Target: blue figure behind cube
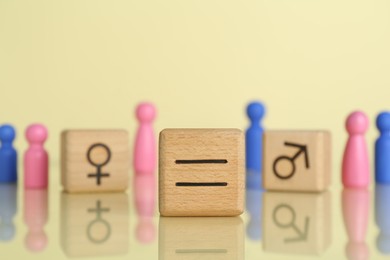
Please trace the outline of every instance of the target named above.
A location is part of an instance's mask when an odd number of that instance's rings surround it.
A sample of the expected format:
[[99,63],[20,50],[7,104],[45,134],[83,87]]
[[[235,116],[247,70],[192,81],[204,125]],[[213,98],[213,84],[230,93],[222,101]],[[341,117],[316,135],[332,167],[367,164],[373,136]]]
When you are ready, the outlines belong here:
[[377,183],[386,184],[390,184],[390,112],[383,112],[378,115],[376,122],[377,127],[380,132],[380,135],[376,141],[375,146],[375,179]]
[[0,139],[1,143],[0,150],[0,183],[12,183],[17,181],[17,153],[13,146],[13,142],[16,134],[14,128],[10,125],[2,125],[0,128]]
[[247,173],[256,176],[250,176],[250,178],[247,178],[247,187],[254,188],[261,188],[261,178],[263,154],[263,134],[264,130],[261,124],[261,121],[265,113],[265,108],[263,104],[259,102],[251,102],[247,107],[247,114],[250,120],[250,125],[246,132],[246,165]]

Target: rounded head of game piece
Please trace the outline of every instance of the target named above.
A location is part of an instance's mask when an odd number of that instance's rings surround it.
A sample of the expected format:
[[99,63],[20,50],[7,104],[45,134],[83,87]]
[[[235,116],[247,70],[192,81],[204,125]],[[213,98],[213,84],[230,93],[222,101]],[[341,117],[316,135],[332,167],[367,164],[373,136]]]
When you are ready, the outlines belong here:
[[29,126],[26,131],[26,138],[30,144],[42,144],[47,138],[48,134],[47,130],[45,126],[41,124],[33,124]]
[[251,102],[247,107],[247,114],[251,121],[259,121],[264,116],[265,112],[265,108],[263,104],[259,102]]
[[355,111],[349,115],[346,121],[346,128],[349,134],[363,134],[367,131],[369,124],[368,118],[363,112],[359,111]]
[[0,140],[3,142],[12,142],[14,140],[16,133],[15,134],[15,129],[10,125],[4,125],[0,127]]
[[25,239],[25,244],[26,246],[30,251],[37,252],[41,251],[46,248],[46,247],[48,240],[46,235],[42,230],[41,232],[33,233],[28,233]]
[[152,103],[148,103],[144,102],[146,103],[141,103],[137,106],[136,111],[136,115],[137,119],[141,122],[149,122],[153,121],[156,116],[156,111],[155,107]]
[[380,132],[389,132],[390,130],[390,112],[383,112],[379,114],[376,120],[376,125]]

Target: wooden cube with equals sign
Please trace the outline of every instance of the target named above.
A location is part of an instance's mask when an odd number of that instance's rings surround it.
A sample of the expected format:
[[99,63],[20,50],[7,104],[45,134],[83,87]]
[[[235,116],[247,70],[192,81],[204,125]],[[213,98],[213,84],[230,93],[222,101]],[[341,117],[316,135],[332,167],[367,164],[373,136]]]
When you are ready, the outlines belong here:
[[242,131],[237,129],[165,129],[160,133],[159,148],[159,206],[161,215],[166,216],[233,216],[240,215],[244,209],[245,176],[244,155],[244,137]]

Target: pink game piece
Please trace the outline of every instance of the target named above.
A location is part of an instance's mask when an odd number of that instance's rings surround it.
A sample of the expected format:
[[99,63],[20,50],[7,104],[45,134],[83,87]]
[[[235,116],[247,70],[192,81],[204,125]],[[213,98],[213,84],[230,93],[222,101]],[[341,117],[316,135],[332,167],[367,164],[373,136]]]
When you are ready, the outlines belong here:
[[369,191],[365,189],[344,189],[342,195],[342,204],[344,224],[345,225],[348,237],[348,243],[346,246],[346,252],[348,259],[369,259],[369,250],[367,245],[365,241],[367,231],[368,223],[369,210],[370,206]]
[[368,128],[369,123],[367,116],[363,112],[357,111],[350,114],[347,119],[346,124],[346,128],[349,134],[349,138],[346,145],[344,153],[342,168],[342,180],[344,187],[359,188],[368,187],[370,181],[369,178],[370,174],[369,165],[369,161],[367,147],[364,135]]
[[156,145],[154,133],[152,125],[154,119],[156,115],[156,110],[153,104],[149,103],[142,103],[137,106],[136,112],[136,116],[139,122],[139,126],[136,137],[135,141],[134,158],[134,167],[136,173],[145,174],[149,173],[152,174],[154,173],[156,166]]
[[47,188],[48,182],[48,155],[43,146],[43,144],[47,138],[47,130],[44,125],[38,124],[33,124],[28,127],[26,131],[26,138],[29,143],[29,147],[25,153],[24,158],[24,178],[25,188]]
[[24,194],[24,220],[28,228],[28,232],[25,238],[25,244],[28,249],[35,252],[41,251],[46,248],[47,243],[48,239],[44,231],[44,227],[47,222],[48,216],[48,197],[46,189],[25,189]]
[[134,181],[134,192],[135,204],[137,212],[138,218],[138,222],[136,230],[136,235],[138,242],[146,244],[154,241],[156,231],[155,230],[155,226],[153,222],[153,217],[155,209],[156,199],[156,176],[152,173],[148,174],[146,173],[140,174],[136,173]]

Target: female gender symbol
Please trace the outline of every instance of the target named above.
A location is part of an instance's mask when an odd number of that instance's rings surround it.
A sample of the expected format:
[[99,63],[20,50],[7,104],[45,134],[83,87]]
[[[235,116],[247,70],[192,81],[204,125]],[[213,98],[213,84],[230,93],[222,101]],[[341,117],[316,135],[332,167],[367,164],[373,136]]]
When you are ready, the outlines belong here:
[[[100,143],[96,143],[89,147],[87,154],[87,159],[90,164],[96,167],[97,167],[97,172],[88,174],[88,177],[96,177],[96,184],[99,185],[101,184],[101,178],[104,177],[108,177],[111,175],[108,173],[103,173],[101,172],[101,168],[109,162],[111,157],[111,152],[107,145]],[[106,155],[106,159],[102,162],[98,162],[94,161],[91,157],[91,153],[95,150],[95,151],[100,149],[99,148],[104,150]]]

